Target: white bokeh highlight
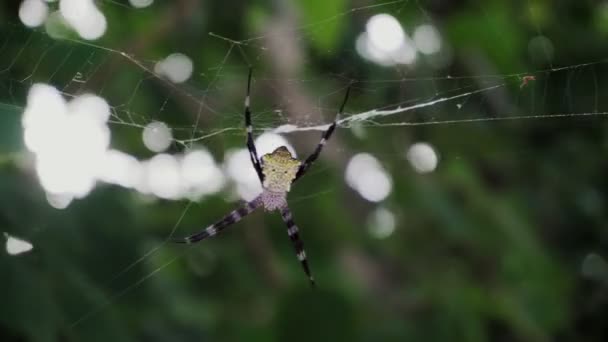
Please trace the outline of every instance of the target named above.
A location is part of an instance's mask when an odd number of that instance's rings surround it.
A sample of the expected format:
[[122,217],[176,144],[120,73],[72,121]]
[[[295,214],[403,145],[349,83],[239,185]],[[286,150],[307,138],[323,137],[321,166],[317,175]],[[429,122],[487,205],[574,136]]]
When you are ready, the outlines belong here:
[[224,164],[225,171],[227,175],[234,184],[235,190],[238,197],[246,201],[250,201],[256,198],[262,191],[262,187],[254,168],[251,164],[249,153],[246,149],[241,149],[237,150],[231,150],[227,152]]
[[125,188],[133,188],[143,180],[143,165],[136,158],[126,153],[116,150],[110,149],[104,154],[103,159],[102,166],[99,170],[97,175],[100,180],[110,184],[114,184],[119,185]]
[[397,51],[401,46],[405,38],[405,33],[401,25],[397,19],[391,15],[387,14],[379,14],[371,17],[366,24],[366,28],[370,42],[378,49],[388,53]]
[[147,187],[151,193],[158,197],[166,199],[176,199],[180,197],[181,191],[181,187],[180,166],[178,161],[174,156],[166,154],[158,154],[146,163],[145,170]]
[[6,240],[5,248],[7,253],[13,256],[25,253],[30,251],[33,249],[33,245],[28,241],[12,236],[7,233],[4,233]]
[[438,53],[441,49],[441,38],[439,33],[435,26],[429,24],[425,24],[419,26],[414,30],[413,39],[417,50],[423,54],[430,55]]
[[30,27],[37,27],[43,24],[46,20],[48,16],[49,12],[48,5],[44,1],[40,0],[24,0],[21,4],[19,10],[19,18],[24,25]]
[[417,173],[429,173],[435,170],[439,162],[439,158],[434,148],[430,144],[422,142],[414,144],[410,146],[406,154],[406,158]]
[[368,229],[371,236],[378,239],[383,239],[387,238],[392,235],[395,230],[396,226],[396,220],[395,216],[393,212],[383,207],[378,207],[372,212],[370,214],[367,221]]
[[173,138],[171,130],[165,123],[156,121],[150,123],[143,129],[142,136],[143,141],[145,146],[150,150],[154,152],[162,152],[166,150],[170,145]]
[[43,84],[34,84],[28,94],[27,105],[22,118],[25,144],[28,149],[36,155],[36,171],[41,184],[46,191],[55,194],[69,194],[77,198],[85,197],[95,185],[98,170],[102,168],[102,162],[110,141],[110,131],[107,125],[107,120],[109,116],[109,107],[104,100],[93,95],[85,94],[67,103],[57,89]]
[[107,103],[104,99],[92,94],[85,94],[77,97],[70,101],[68,105],[68,109],[71,113],[83,116],[90,116],[92,120],[94,120],[100,123],[105,124],[109,119],[111,114],[109,105]]
[[360,56],[377,64],[384,66],[393,66],[399,64],[412,64],[416,61],[417,55],[416,48],[413,41],[407,34],[397,19],[391,15],[387,14],[378,14],[370,18],[366,25],[366,31],[361,33],[356,40],[356,49]]
[[130,5],[136,8],[144,8],[149,6],[153,4],[154,1],[152,0],[129,0]]
[[[27,104],[22,117],[23,134],[25,147],[32,152],[35,170],[41,185],[46,193],[47,203],[57,209],[66,209],[73,199],[83,198],[100,182],[117,185],[129,189],[134,189],[143,194],[150,194],[163,199],[183,199],[198,200],[204,196],[214,194],[222,190],[226,182],[226,177],[209,152],[201,147],[179,155],[158,154],[147,160],[141,161],[127,153],[110,148],[111,132],[108,125],[112,109],[104,99],[90,94],[84,94],[67,101],[56,88],[45,84],[35,84],[30,88],[27,98]],[[153,123],[144,129],[144,140],[149,148],[159,151],[164,150],[172,140],[169,127],[162,123]],[[258,141],[262,152],[287,142],[282,137],[275,134],[261,136]],[[238,169],[244,165],[254,171],[248,159],[246,164],[240,162]]]
[[193,63],[191,59],[187,56],[183,54],[179,53],[173,53],[155,64],[154,72],[157,74],[165,77],[174,83],[182,83],[188,80],[191,76],[193,72]]
[[107,20],[103,14],[96,5],[94,0],[60,0],[59,6],[59,10],[62,16],[66,21],[83,39],[90,40],[95,40],[101,38],[107,30]]
[[379,202],[385,199],[392,191],[392,179],[376,158],[370,154],[366,153],[361,153],[352,157],[348,163],[346,168],[345,175],[346,181],[349,186],[355,190],[365,199],[372,202]]
[[185,196],[193,200],[200,198],[206,195],[214,194],[222,190],[226,182],[226,178],[223,173],[221,168],[217,165],[211,154],[205,149],[200,149],[187,152],[181,162],[181,174],[183,191]]
[[46,193],[46,197],[47,201],[53,208],[58,209],[66,209],[73,200],[74,199],[73,195],[69,194],[60,194]]

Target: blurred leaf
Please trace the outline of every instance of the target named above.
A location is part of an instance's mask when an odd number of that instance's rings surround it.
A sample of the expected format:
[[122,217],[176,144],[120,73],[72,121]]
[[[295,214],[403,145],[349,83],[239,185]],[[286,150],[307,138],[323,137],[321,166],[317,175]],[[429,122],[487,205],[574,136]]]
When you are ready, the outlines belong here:
[[278,341],[308,342],[313,341],[355,341],[358,335],[354,309],[341,294],[319,289],[307,289],[288,294],[285,299],[281,301],[276,318]]
[[[20,107],[7,104],[0,102],[0,154],[5,154],[17,152],[23,147],[22,141],[21,116],[23,109]],[[0,164],[4,156],[0,155]]]
[[[474,10],[461,12],[448,19],[445,32],[454,47],[471,67],[488,65],[492,65],[490,61],[481,63],[476,59],[487,55],[497,66],[501,73],[517,72],[525,69],[521,63],[522,56],[521,51],[525,51],[527,46],[523,38],[524,28],[514,22],[516,17],[513,13],[511,3],[507,2],[494,1],[485,3]],[[481,69],[473,71],[481,74],[488,71]]]
[[[334,49],[338,40],[344,31],[346,16],[341,14],[346,11],[347,0],[334,0],[330,1],[324,0],[299,0],[298,4],[302,11],[304,29],[308,34],[314,48],[323,55],[328,55],[336,52]],[[316,25],[321,21],[324,25]]]

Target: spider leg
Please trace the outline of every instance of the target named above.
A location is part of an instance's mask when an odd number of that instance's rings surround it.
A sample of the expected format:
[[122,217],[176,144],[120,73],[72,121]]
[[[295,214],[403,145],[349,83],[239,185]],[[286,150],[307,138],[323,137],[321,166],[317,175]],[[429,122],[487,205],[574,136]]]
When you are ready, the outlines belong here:
[[302,240],[300,239],[298,227],[293,220],[292,214],[289,208],[286,206],[280,209],[281,215],[283,220],[287,226],[287,232],[292,243],[294,247],[297,257],[301,264],[304,271],[308,277],[313,288],[315,285],[315,281],[311,273],[308,263]]
[[333,123],[329,127],[322,135],[322,137],[319,143],[314,151],[300,166],[297,172],[295,177],[294,182],[306,173],[310,167],[313,163],[319,156],[324,146],[330,138],[336,128],[337,122],[340,116],[343,112],[345,106],[349,96],[351,85],[347,89],[344,99],[339,111],[336,116]]
[[261,182],[263,182],[264,178],[262,171],[262,166],[254,143],[253,136],[253,130],[251,118],[250,103],[250,93],[252,74],[252,68],[250,68],[248,78],[247,92],[245,100],[245,120],[247,135],[247,140],[246,144],[250,155],[251,161]]
[[243,205],[225,216],[219,221],[210,226],[207,227],[199,232],[183,238],[174,239],[173,242],[179,243],[192,244],[216,235],[229,226],[240,221],[244,217],[252,212],[262,204],[262,200],[256,199],[252,201],[244,203]]

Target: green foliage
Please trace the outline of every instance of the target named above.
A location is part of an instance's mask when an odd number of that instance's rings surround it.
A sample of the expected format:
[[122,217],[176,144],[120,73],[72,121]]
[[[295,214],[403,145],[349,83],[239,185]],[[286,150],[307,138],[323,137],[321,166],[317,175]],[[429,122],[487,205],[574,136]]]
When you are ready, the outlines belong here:
[[339,41],[345,31],[349,17],[344,15],[348,5],[347,1],[343,0],[328,1],[324,0],[302,0],[297,3],[304,21],[314,27],[309,32],[309,40],[311,45],[322,55],[330,55],[336,53],[335,48],[339,46]]

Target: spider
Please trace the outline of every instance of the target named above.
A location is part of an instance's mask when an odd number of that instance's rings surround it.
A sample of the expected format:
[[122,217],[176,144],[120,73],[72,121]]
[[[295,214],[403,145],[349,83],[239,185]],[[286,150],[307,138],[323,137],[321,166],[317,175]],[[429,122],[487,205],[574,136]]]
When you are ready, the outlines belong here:
[[287,194],[290,190],[293,183],[302,177],[309,169],[313,163],[319,156],[324,146],[330,138],[336,127],[338,119],[343,112],[350,92],[350,85],[347,90],[341,106],[332,124],[322,134],[321,140],[312,154],[303,163],[295,158],[285,146],[280,146],[271,153],[266,154],[259,158],[253,138],[253,129],[251,120],[250,101],[250,94],[252,74],[252,68],[249,71],[244,115],[247,135],[246,144],[249,151],[251,161],[263,188],[263,192],[256,199],[245,203],[235,210],[231,212],[215,223],[192,235],[174,241],[178,243],[192,244],[214,236],[251,213],[259,207],[264,207],[265,211],[279,211],[283,220],[287,227],[287,232],[303,269],[310,281],[311,286],[315,287],[315,281],[310,270],[303,244],[299,234],[299,229],[295,223],[287,202]]

